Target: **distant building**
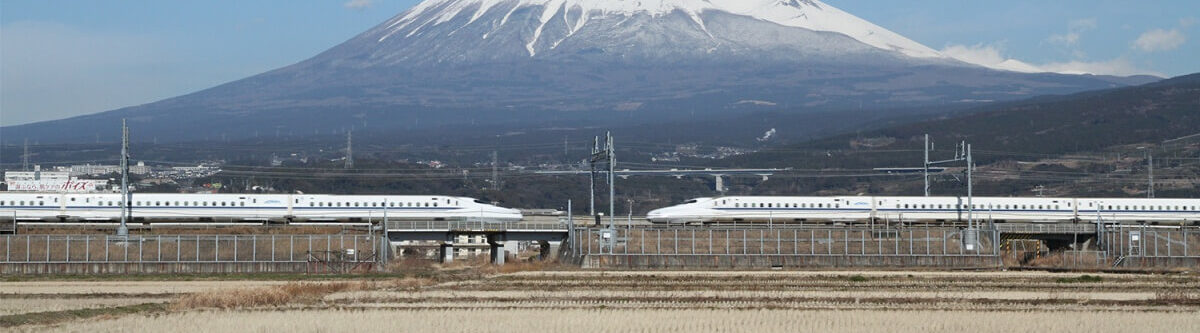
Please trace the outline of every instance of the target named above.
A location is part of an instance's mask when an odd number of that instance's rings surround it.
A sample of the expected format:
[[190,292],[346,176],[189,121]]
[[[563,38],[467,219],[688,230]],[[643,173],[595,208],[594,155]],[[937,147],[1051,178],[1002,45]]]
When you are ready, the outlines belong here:
[[57,171],[41,171],[39,166],[35,166],[35,171],[10,171],[4,173],[4,179],[8,191],[35,192],[97,192],[108,187],[108,180],[81,179],[71,176],[71,172]]
[[[78,176],[96,176],[116,173],[120,173],[121,171],[120,165],[99,165],[85,164],[83,165],[72,165],[70,168],[71,175]],[[129,172],[132,174],[147,174],[151,172],[150,168],[140,161],[129,167]]]

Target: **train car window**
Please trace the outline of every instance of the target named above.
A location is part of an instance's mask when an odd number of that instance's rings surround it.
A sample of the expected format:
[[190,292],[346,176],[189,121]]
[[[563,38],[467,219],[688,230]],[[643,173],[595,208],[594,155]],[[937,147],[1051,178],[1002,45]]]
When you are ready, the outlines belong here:
[[240,201],[239,206],[244,207],[245,207],[245,202],[241,202]]
[[427,201],[424,205],[425,207],[429,207],[429,203]]
[[438,203],[436,202],[434,202],[433,205],[433,207],[438,207]]
[[40,205],[44,206],[45,204],[45,202],[43,201],[39,201],[39,205]]
[[25,201],[23,200],[21,201],[20,202],[20,206],[24,206],[25,205]]

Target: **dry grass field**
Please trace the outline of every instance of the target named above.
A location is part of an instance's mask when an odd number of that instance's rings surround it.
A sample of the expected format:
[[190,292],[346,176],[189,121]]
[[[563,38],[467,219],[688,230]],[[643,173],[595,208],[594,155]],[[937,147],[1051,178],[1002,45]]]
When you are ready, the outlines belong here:
[[243,311],[201,311],[154,317],[134,316],[97,322],[65,324],[54,329],[63,331],[96,332],[170,331],[175,332],[332,332],[339,331],[372,332],[525,332],[551,331],[584,332],[912,332],[921,333],[944,332],[1038,332],[1196,332],[1197,317],[1170,313],[1104,312],[1083,313],[936,311],[870,310],[723,310],[715,309],[587,310],[579,309],[427,310],[407,311],[330,309],[326,310]]
[[[227,331],[286,331],[309,332],[350,331],[458,331],[503,332],[550,329],[577,332],[834,332],[1043,332],[1066,331],[1122,332],[1200,332],[1200,276],[1193,274],[1094,274],[1030,272],[765,271],[747,272],[655,272],[547,271],[503,272],[493,268],[441,267],[352,280],[293,282],[265,281],[96,282],[70,281],[5,282],[0,287],[0,330],[91,332],[157,331],[198,332]],[[62,284],[62,292],[50,294],[47,284]]]

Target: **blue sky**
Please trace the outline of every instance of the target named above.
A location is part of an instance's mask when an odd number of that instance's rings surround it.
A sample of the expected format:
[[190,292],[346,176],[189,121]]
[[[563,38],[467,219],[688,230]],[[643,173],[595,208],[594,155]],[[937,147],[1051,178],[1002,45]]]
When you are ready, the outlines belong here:
[[[142,104],[207,88],[303,60],[341,42],[413,6],[415,0],[0,0],[0,126],[62,118]],[[945,0],[897,1],[865,0],[825,0],[827,3],[958,58],[978,63],[997,63],[1011,58],[1044,70],[1126,75],[1138,73],[1173,76],[1200,71],[1200,0],[1137,1],[1095,0],[1013,0],[997,1]]]

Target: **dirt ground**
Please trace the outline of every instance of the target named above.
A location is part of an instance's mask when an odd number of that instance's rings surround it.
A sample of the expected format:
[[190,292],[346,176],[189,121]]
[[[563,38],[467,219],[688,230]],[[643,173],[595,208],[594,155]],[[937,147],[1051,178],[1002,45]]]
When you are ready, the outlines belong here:
[[1189,274],[1092,274],[1032,272],[914,272],[892,271],[617,272],[562,270],[552,267],[532,267],[532,271],[502,272],[492,267],[465,267],[457,266],[408,271],[356,279],[297,281],[21,281],[0,283],[0,330],[73,332],[161,331],[196,332],[223,331],[468,331],[495,332],[553,328],[583,332],[668,331],[765,332],[828,331],[865,332],[1031,332],[1068,331],[1127,332],[1200,332],[1200,276]]

